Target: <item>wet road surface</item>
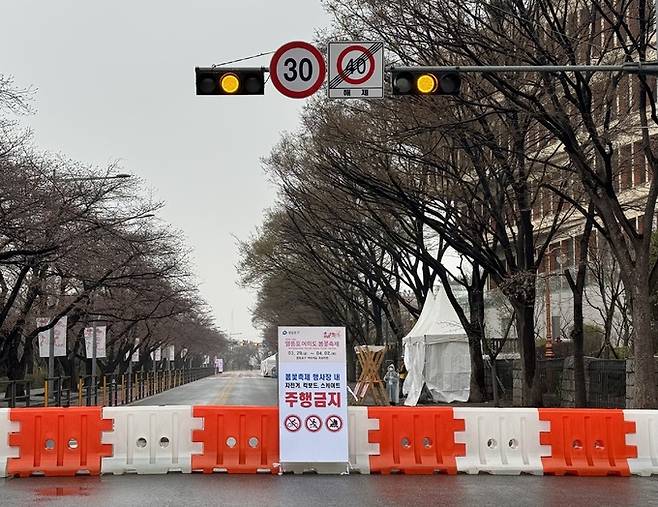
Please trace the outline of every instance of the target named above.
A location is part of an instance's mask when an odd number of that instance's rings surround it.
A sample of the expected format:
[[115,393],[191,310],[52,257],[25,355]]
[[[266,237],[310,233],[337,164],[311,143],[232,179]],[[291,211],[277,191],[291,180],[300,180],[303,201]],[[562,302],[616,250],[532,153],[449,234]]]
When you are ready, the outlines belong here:
[[133,403],[134,406],[164,405],[255,405],[266,406],[277,405],[277,378],[262,377],[259,371],[239,371],[237,372],[228,372],[196,381]]
[[658,505],[658,478],[595,478],[518,476],[409,476],[400,475],[384,476],[323,476],[311,475],[297,476],[198,474],[170,474],[161,476],[120,476],[11,479],[0,482],[1,505],[83,506],[211,506],[326,506],[459,505],[486,506],[490,505],[579,506],[635,505],[640,506]]

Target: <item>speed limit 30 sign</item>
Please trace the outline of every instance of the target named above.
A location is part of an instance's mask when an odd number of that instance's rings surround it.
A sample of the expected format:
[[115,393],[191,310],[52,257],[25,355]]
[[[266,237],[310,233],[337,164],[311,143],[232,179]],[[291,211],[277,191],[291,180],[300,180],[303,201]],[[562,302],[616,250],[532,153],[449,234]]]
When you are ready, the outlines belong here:
[[305,98],[317,92],[323,84],[326,73],[326,68],[324,58],[317,48],[310,44],[302,41],[294,41],[284,45],[276,51],[272,58],[269,68],[272,82],[278,91],[291,98]]
[[328,49],[328,65],[329,69],[328,88],[328,98],[380,98],[384,97],[383,84],[383,52],[384,44],[380,42],[361,42],[329,42]]

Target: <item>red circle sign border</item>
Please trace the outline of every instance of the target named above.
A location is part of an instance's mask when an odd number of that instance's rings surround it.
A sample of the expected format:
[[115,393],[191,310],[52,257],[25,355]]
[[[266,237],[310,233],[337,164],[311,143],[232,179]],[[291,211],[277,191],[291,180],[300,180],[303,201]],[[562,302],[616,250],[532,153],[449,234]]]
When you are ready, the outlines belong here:
[[[273,84],[278,91],[287,97],[300,99],[309,97],[315,93],[322,87],[326,74],[326,67],[324,59],[321,53],[315,46],[303,41],[293,41],[283,45],[276,51],[271,60],[270,65],[270,76]],[[294,48],[300,48],[309,51],[317,59],[319,66],[319,75],[317,81],[310,86],[307,90],[301,91],[296,91],[290,90],[283,85],[278,76],[276,70],[279,61],[285,52]]]
[[[341,417],[335,414],[334,414],[327,417],[325,423],[325,427],[330,431],[335,433],[340,431],[343,427],[343,421]],[[340,422],[340,426],[339,428],[335,430],[330,428],[328,424],[328,421],[333,417],[337,418]]]
[[[322,419],[319,416],[312,414],[308,416],[307,416],[304,422],[304,426],[305,426],[307,430],[313,433],[320,431],[322,427],[323,423]],[[320,425],[316,428],[318,429],[313,429],[309,428],[307,424],[310,418],[315,418],[318,420],[319,424]]]
[[[284,422],[284,425],[287,430],[291,432],[296,432],[300,430],[301,428],[302,422],[300,418],[296,415],[291,415],[287,416]],[[287,425],[288,420],[293,418],[299,421],[299,426],[295,429],[290,429]]]
[[[359,45],[351,45],[344,49],[339,55],[336,62],[338,72],[341,78],[348,83],[354,85],[361,85],[373,76],[375,68],[375,61],[373,56],[366,47]],[[345,74],[342,68],[342,62],[346,55],[351,51],[361,51],[368,57],[370,68],[363,78],[353,79],[346,75]]]

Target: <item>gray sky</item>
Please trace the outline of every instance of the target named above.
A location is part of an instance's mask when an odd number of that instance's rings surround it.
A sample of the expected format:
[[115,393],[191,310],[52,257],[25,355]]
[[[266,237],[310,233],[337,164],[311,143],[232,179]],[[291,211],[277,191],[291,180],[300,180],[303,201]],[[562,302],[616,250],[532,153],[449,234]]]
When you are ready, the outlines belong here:
[[[193,250],[202,293],[213,308],[220,327],[244,334],[239,338],[255,338],[249,311],[255,297],[236,286],[237,249],[232,235],[245,239],[260,222],[265,208],[272,204],[275,192],[263,174],[260,157],[267,155],[282,131],[295,129],[303,101],[284,98],[268,83],[265,97],[195,97],[194,92],[194,68],[272,50],[291,40],[312,40],[315,30],[324,28],[329,21],[318,0],[133,0],[111,1],[67,0],[3,0],[0,13],[0,73],[13,75],[20,86],[36,86],[35,115],[28,119],[38,147],[83,161],[102,165],[119,160],[126,171],[144,179],[156,197],[168,203],[161,217],[183,231]],[[267,65],[268,56],[245,64]]]

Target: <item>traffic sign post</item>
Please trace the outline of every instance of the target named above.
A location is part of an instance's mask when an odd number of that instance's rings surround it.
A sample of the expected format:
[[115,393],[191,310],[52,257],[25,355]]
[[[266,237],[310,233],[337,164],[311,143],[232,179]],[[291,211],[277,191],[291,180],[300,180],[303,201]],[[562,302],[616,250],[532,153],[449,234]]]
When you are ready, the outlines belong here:
[[284,45],[276,51],[272,58],[269,69],[272,82],[276,89],[285,96],[298,99],[309,97],[320,89],[325,79],[326,69],[324,58],[317,48],[310,44],[302,41],[294,41]]
[[384,65],[383,52],[384,46],[383,42],[371,42],[330,42],[328,46],[328,97],[333,99],[356,98],[366,99],[371,98],[384,98]]

